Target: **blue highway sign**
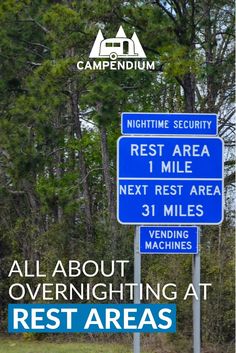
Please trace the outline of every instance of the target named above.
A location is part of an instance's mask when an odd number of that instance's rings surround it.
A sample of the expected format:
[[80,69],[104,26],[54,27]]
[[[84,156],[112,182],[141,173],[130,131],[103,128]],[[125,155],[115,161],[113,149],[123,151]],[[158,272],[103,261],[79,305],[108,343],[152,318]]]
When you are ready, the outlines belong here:
[[194,254],[198,253],[198,227],[160,227],[150,227],[140,227],[140,253],[143,254]]
[[205,138],[201,137],[197,138],[181,137],[176,138],[170,137],[125,137],[120,137],[118,144],[119,156],[118,170],[119,170],[119,178],[166,178],[164,179],[175,178],[179,179],[186,178],[190,179],[203,178],[222,178],[223,173],[222,160],[222,141],[219,137],[213,138]]
[[117,190],[117,217],[119,222],[123,224],[187,224],[191,225],[198,224],[218,224],[222,222],[223,216],[223,144],[221,138],[194,138],[180,137],[176,138],[166,137],[121,137],[118,141],[117,171],[118,175]]
[[137,135],[217,135],[217,114],[179,113],[130,113],[126,112],[122,113],[121,130],[122,134]]

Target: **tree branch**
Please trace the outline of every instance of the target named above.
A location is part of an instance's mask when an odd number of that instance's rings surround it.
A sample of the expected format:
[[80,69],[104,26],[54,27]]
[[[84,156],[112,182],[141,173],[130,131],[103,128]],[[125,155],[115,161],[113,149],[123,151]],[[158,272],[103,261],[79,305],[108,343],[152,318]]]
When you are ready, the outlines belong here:
[[153,4],[155,4],[161,8],[169,17],[174,23],[177,23],[176,19],[172,14],[172,13],[168,11],[164,5],[162,5],[160,1],[154,1]]
[[224,185],[227,186],[233,183],[235,183],[236,179],[235,181],[236,174],[234,171],[233,173],[229,175],[224,178]]

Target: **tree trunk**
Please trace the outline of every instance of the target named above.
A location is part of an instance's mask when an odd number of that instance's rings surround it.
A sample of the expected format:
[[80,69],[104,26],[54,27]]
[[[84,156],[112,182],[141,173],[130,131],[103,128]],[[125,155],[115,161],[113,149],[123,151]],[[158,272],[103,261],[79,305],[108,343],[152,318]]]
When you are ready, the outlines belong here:
[[115,206],[114,185],[110,172],[110,162],[108,149],[107,138],[107,132],[105,126],[102,126],[100,130],[101,134],[101,143],[102,161],[104,177],[106,188],[107,197],[108,205],[108,209],[111,233],[112,235],[111,241],[111,245],[113,257],[114,257],[116,252],[117,238],[117,228],[116,211]]
[[204,12],[206,17],[205,34],[205,51],[206,59],[207,79],[207,111],[214,111],[213,107],[214,105],[213,90],[213,86],[214,79],[212,71],[213,56],[212,47],[212,42],[211,23],[211,19],[210,8],[211,4],[209,0],[208,2],[204,3]]
[[[83,152],[80,148],[78,152],[79,167],[81,176],[81,181],[83,192],[84,201],[85,207],[85,215],[86,235],[87,245],[94,239],[94,234],[92,218],[91,205],[91,199],[87,177],[88,175]],[[71,109],[74,122],[75,132],[77,138],[80,142],[82,140],[82,136],[81,123],[79,115],[78,102],[78,94],[75,87],[73,87],[71,93]]]
[[[59,180],[62,178],[63,174],[63,170],[61,166],[61,165],[63,161],[63,152],[59,149],[54,151],[55,161],[55,172],[57,180]],[[59,195],[56,195],[56,199],[55,212],[56,218],[58,223],[61,223],[63,218],[63,210],[60,204],[59,197]],[[55,120],[55,128],[58,129],[59,129],[60,125],[60,110]]]
[[[178,42],[182,45],[187,49],[186,55],[186,59],[190,58],[195,49],[196,26],[195,25],[195,0],[190,0],[188,6],[186,1],[183,1],[179,7],[179,17],[178,22],[175,23],[177,36],[178,38]],[[195,112],[195,99],[196,83],[195,76],[190,67],[189,68],[189,72],[186,73],[180,81],[182,86],[184,90],[184,108],[186,113],[190,113]]]
[[190,113],[195,112],[195,79],[194,74],[190,73],[186,74],[185,75],[183,81],[184,94],[185,108],[185,112]]

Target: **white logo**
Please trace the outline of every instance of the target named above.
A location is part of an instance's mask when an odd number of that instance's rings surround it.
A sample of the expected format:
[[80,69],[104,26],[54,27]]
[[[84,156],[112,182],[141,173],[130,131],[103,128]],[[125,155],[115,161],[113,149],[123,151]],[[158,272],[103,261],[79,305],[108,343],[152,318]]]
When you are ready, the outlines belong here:
[[115,60],[118,58],[146,58],[145,53],[137,36],[134,31],[132,38],[130,39],[127,38],[122,26],[120,26],[115,38],[104,39],[102,32],[99,30],[90,53],[89,58],[110,58],[111,60]]
[[[79,71],[84,70],[149,70],[156,70],[156,61],[138,60],[137,59],[146,59],[146,56],[141,44],[135,32],[132,35],[131,39],[127,38],[122,26],[120,26],[115,38],[109,38],[105,39],[103,35],[101,30],[99,30],[90,53],[89,58],[92,59],[97,59],[106,58],[109,60],[93,60],[83,61],[81,60],[77,62],[77,67]],[[132,58],[136,60],[128,60],[128,59]]]

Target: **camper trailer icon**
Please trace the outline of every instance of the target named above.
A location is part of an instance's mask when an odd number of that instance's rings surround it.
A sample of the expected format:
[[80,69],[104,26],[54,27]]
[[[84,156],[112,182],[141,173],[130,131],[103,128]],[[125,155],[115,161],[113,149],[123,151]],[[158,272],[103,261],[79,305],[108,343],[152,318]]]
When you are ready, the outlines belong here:
[[115,60],[118,58],[146,58],[145,54],[138,38],[135,32],[130,40],[127,37],[121,25],[118,31],[116,37],[112,38],[104,39],[102,32],[99,30],[91,51],[89,57],[92,58],[110,58],[111,60]]
[[102,57],[108,57],[112,60],[116,60],[119,57],[135,57],[139,55],[135,53],[134,48],[134,44],[133,40],[129,39],[121,38],[110,38],[102,41],[100,45],[100,49],[99,56]]

